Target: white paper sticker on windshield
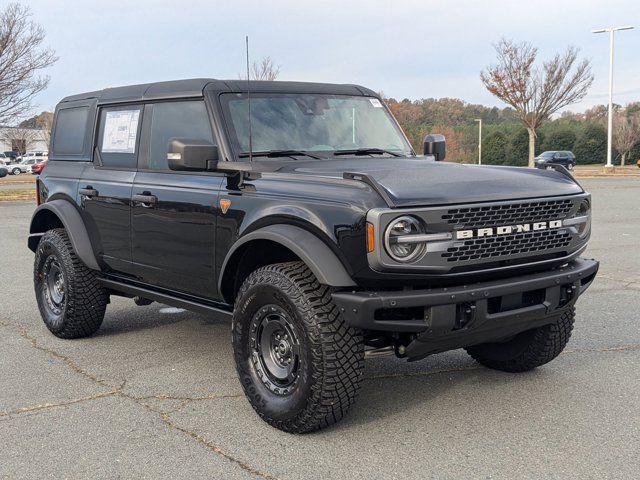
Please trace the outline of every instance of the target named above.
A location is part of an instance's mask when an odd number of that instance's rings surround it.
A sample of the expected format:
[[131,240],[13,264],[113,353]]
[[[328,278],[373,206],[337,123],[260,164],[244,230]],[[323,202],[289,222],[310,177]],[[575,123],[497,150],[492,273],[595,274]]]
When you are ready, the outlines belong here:
[[376,98],[369,98],[369,100],[373,106],[377,108],[381,108],[382,106],[381,102]]
[[102,147],[101,151],[105,153],[135,153],[135,148],[136,140],[139,116],[140,110],[128,110],[108,111],[106,114]]

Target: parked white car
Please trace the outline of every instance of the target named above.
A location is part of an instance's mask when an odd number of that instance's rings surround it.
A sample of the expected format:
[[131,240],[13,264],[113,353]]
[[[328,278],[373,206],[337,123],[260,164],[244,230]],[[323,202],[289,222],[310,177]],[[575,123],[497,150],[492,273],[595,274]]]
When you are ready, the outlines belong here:
[[40,161],[41,161],[42,157],[31,157],[21,161],[20,163],[14,164],[7,166],[10,174],[15,175],[19,175],[22,173],[30,173],[32,165]]
[[48,152],[44,151],[29,151],[27,152],[21,156],[17,157],[17,160],[20,162],[31,159],[36,158],[38,162],[39,161],[40,161],[44,158],[48,158]]

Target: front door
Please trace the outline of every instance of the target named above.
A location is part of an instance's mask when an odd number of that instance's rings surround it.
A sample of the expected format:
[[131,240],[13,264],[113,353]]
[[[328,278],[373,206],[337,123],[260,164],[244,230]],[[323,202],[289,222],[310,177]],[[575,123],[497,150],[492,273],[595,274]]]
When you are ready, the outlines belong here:
[[167,157],[169,139],[179,137],[214,141],[211,127],[204,101],[200,99],[157,103],[145,106],[142,151],[132,193],[132,249],[136,276],[143,282],[176,291],[207,298],[214,298],[216,294],[215,263],[215,235],[218,210],[217,205],[218,197],[224,178],[221,174],[204,172],[177,172],[168,170]]
[[125,107],[104,107],[100,110],[97,141],[95,145],[93,163],[85,168],[79,184],[79,196],[83,215],[97,258],[102,261],[115,273],[134,274],[131,253],[131,193],[136,171],[142,115],[142,106],[127,106]]
[[566,166],[568,162],[568,158],[566,154],[563,152],[557,152],[554,156],[554,163],[560,164],[561,165]]

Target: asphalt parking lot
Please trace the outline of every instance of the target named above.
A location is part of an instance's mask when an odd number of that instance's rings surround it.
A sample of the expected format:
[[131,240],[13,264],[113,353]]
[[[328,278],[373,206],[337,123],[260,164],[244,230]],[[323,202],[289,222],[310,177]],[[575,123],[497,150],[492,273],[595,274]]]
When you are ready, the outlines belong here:
[[639,478],[640,466],[640,178],[601,178],[580,180],[594,197],[593,235],[587,255],[601,260],[600,275],[578,306],[576,328],[566,351],[554,362],[529,373],[515,375],[483,369],[462,351],[447,352],[413,364],[390,358],[367,359],[366,379],[358,402],[344,422],[322,432],[297,437],[271,428],[257,417],[245,399],[235,375],[230,342],[230,325],[225,321],[156,304],[137,308],[130,299],[113,298],[101,330],[92,338],[65,342],[51,335],[41,322],[32,289],[32,254],[25,245],[32,203],[0,202],[0,478],[279,478],[283,479],[472,478]]

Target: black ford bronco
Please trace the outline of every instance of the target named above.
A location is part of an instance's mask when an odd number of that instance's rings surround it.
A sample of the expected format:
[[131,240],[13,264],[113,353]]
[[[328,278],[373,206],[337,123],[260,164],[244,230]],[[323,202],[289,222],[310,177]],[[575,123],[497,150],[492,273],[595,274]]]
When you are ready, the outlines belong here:
[[256,82],[195,79],[107,89],[64,98],[56,108],[48,163],[37,181],[38,205],[31,222],[28,247],[35,252],[34,281],[38,306],[46,326],[59,338],[88,337],[100,327],[111,295],[131,297],[140,305],[155,301],[192,310],[231,316],[234,355],[240,382],[253,408],[268,423],[288,432],[305,432],[325,427],[341,419],[355,400],[363,374],[365,356],[390,353],[410,361],[460,347],[486,367],[517,373],[548,363],[564,349],[574,324],[574,303],[595,278],[599,262],[581,257],[590,235],[590,197],[561,166],[548,170],[446,163],[444,137],[429,134],[418,157],[383,102],[373,91],[359,86],[287,82]]

